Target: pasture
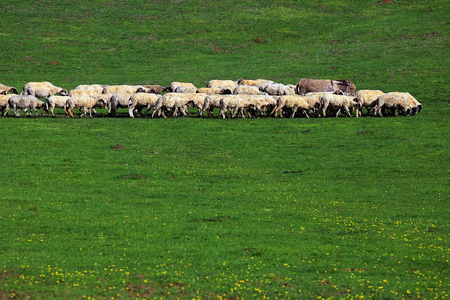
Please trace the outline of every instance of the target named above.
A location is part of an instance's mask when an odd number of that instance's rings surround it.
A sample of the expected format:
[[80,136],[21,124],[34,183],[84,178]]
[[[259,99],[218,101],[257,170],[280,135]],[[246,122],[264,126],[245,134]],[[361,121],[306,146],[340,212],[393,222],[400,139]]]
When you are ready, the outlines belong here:
[[425,107],[416,116],[377,118],[220,119],[203,117],[156,119],[126,117],[126,110],[119,110],[119,117],[108,117],[102,108],[95,118],[66,118],[60,108],[54,117],[25,118],[1,117],[0,226],[0,299],[363,299],[446,299],[449,293],[449,122],[448,1],[301,1],[177,1],[27,1],[2,5],[0,56],[0,82],[20,89],[28,81],[49,81],[70,90],[79,84],[168,84],[172,81],[187,81],[202,87],[211,79],[264,78],[294,85],[301,77],[349,79],[360,89],[411,92]]

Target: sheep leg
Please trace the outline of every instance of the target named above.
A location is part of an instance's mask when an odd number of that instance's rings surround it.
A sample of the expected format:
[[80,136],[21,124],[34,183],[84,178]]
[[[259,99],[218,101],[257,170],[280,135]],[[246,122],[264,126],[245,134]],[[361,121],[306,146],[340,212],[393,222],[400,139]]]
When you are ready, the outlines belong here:
[[129,116],[132,118],[134,118],[133,111],[133,107],[130,107],[129,110]]
[[296,113],[298,109],[298,106],[295,105],[294,108],[291,118],[294,118]]
[[345,107],[346,112],[349,117],[353,117],[352,116],[348,108],[349,107]]

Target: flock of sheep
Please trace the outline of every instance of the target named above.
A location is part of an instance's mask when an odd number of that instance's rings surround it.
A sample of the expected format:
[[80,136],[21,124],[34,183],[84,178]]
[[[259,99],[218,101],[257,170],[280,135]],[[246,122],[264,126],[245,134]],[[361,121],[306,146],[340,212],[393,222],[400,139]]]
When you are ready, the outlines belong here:
[[80,85],[70,91],[47,82],[30,82],[25,84],[19,96],[16,88],[0,84],[0,107],[4,117],[12,107],[15,116],[20,117],[19,111],[23,109],[29,117],[35,110],[35,116],[38,117],[38,109],[42,109],[42,115],[49,112],[54,116],[55,107],[64,109],[66,116],[74,117],[74,109],[78,108],[81,112],[80,117],[87,114],[92,118],[95,108],[107,108],[110,116],[116,116],[118,108],[126,108],[130,117],[134,118],[134,113],[138,112],[145,118],[151,111],[151,118],[169,115],[173,117],[189,115],[187,107],[196,107],[198,116],[213,116],[214,107],[219,110],[218,117],[223,118],[241,116],[241,118],[266,115],[277,117],[289,116],[293,118],[297,116],[314,117],[339,116],[341,113],[351,117],[353,113],[357,117],[362,115],[362,107],[366,109],[366,115],[410,115],[422,111],[422,105],[411,94],[403,92],[384,93],[378,90],[356,90],[354,83],[346,80],[330,80],[302,79],[295,85],[287,85],[263,79],[253,80],[240,79],[236,81],[230,80],[210,80],[206,87],[198,88],[191,83],[173,82],[167,87],[156,85]]

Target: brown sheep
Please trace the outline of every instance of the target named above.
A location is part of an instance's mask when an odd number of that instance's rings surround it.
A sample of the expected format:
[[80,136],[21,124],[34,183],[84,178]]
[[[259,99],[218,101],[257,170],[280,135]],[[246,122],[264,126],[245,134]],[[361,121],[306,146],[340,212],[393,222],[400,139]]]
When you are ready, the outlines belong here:
[[5,94],[9,93],[18,94],[18,92],[16,88],[15,87],[11,87],[1,84],[0,85],[0,94]]

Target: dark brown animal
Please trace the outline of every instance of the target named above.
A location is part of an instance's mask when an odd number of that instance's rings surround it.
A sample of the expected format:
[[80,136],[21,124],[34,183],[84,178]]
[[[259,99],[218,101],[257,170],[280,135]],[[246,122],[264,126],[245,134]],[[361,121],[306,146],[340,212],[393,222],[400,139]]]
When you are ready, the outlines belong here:
[[332,92],[341,91],[345,93],[354,94],[356,89],[355,85],[353,82],[346,80],[327,80],[329,79],[321,80],[303,78],[296,84],[295,91],[297,94],[304,95],[309,92]]

